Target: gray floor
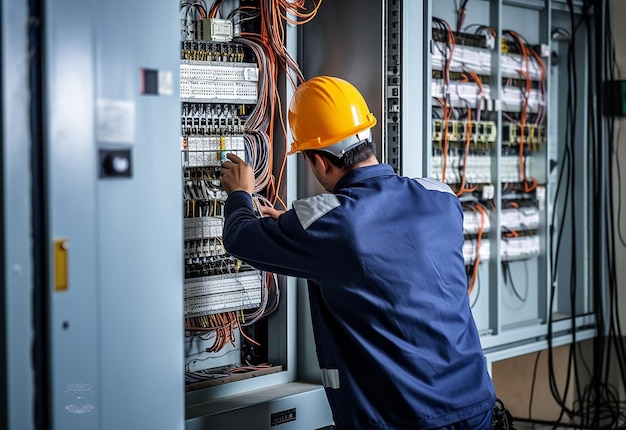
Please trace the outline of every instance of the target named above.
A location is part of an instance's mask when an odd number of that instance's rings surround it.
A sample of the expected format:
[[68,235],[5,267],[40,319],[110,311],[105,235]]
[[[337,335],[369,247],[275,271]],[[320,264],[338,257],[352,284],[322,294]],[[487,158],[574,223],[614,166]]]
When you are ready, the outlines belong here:
[[[551,426],[541,425],[526,423],[515,422],[514,424],[516,429],[517,430],[551,430],[555,427]],[[568,428],[564,427],[558,427],[559,430],[565,430]]]

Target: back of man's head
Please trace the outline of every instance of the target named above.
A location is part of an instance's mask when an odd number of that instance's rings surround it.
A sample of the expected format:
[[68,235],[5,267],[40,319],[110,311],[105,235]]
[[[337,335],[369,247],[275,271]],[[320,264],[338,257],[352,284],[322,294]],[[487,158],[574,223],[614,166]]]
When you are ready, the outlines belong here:
[[345,152],[340,158],[328,151],[322,150],[306,150],[302,151],[304,156],[314,161],[313,154],[318,154],[326,158],[335,166],[342,169],[349,169],[360,163],[361,163],[376,155],[376,146],[373,139],[369,139]]

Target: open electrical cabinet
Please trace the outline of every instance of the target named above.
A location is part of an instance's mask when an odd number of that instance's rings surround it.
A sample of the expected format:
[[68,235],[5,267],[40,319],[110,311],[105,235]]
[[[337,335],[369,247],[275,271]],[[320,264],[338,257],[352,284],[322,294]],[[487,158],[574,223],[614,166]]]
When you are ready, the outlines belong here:
[[[318,7],[295,2],[223,1],[180,1],[181,39],[180,43],[181,155],[183,187],[185,283],[184,291],[187,428],[198,428],[268,421],[267,425],[322,427],[332,424],[322,388],[313,384],[306,384],[296,371],[297,353],[314,354],[312,347],[297,346],[296,310],[298,294],[295,280],[259,271],[228,255],[222,243],[223,208],[227,195],[220,186],[220,166],[227,153],[234,153],[253,166],[256,181],[253,199],[258,214],[262,205],[285,209],[296,194],[294,179],[295,161],[287,162],[286,111],[290,95],[304,78],[296,58],[296,27],[314,18]],[[301,402],[318,404],[320,409],[303,411]],[[246,407],[244,413],[230,411],[234,402]],[[266,409],[272,402],[271,413]]]
[[[386,154],[388,162],[405,175],[428,176],[449,184],[462,202],[466,240],[463,251],[466,262],[470,300],[488,362],[595,336],[591,277],[594,270],[586,256],[590,243],[588,202],[593,198],[587,191],[591,180],[587,176],[583,154],[590,148],[585,129],[589,51],[582,49],[573,57],[570,49],[575,34],[578,41],[587,37],[583,26],[573,26],[583,16],[582,3],[551,1],[429,1],[420,6],[407,1],[389,0],[387,18],[387,123]],[[573,94],[580,94],[578,104],[572,103]]]

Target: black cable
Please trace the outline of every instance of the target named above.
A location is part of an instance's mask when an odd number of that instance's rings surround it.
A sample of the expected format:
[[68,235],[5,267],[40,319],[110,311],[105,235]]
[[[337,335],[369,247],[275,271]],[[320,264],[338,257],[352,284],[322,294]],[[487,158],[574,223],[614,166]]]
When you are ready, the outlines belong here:
[[[566,128],[567,138],[565,139],[566,145],[563,153],[568,157],[573,155],[574,139],[571,137],[574,136],[572,125],[576,125],[576,110],[577,102],[574,98],[577,85],[572,78],[568,86],[568,125]],[[556,401],[562,405],[562,410],[558,420],[559,422],[566,413],[571,420],[573,416],[579,415],[579,412],[566,407],[556,389],[556,384],[553,378],[554,372],[554,365],[551,357],[549,361],[551,380],[551,389]],[[577,294],[576,289],[577,282],[575,276],[570,281],[570,305],[572,309],[570,318],[573,337],[573,345],[577,342],[575,338],[577,328],[575,323],[576,299]],[[580,390],[580,384],[578,378],[578,371],[577,358],[574,348],[570,348],[567,374],[569,377],[569,370],[573,365],[575,376],[575,385],[579,398],[581,397]],[[565,176],[571,179],[576,177],[574,170],[576,163],[568,158],[565,162],[569,165],[561,170],[557,190],[557,195],[561,188],[564,172],[568,172]],[[565,209],[570,208],[575,211],[576,205],[572,203],[568,204],[567,198],[574,193],[575,187],[571,187],[571,180],[566,183],[570,187],[565,191],[566,199],[562,207]],[[565,213],[562,213],[562,220],[559,231],[559,243],[556,249],[556,262],[551,262],[552,269],[558,264],[558,257],[560,254],[560,240],[565,222]],[[568,50],[568,67],[570,71],[569,75],[572,76],[575,72],[575,61],[573,61],[572,43]],[[553,279],[554,281],[551,286],[550,309],[553,309],[556,280],[554,277],[558,272],[558,270],[552,270]],[[552,313],[550,310],[550,324],[548,339],[550,354],[552,350],[552,333],[551,329],[552,319]],[[570,15],[572,18],[572,29],[574,33],[578,27],[574,22],[573,8],[570,1]],[[550,236],[551,244],[554,240],[554,227],[551,227]],[[574,253],[571,253],[571,261],[574,268],[576,259]],[[573,229],[572,243],[576,245],[575,233],[577,232]],[[576,225],[575,219],[573,217],[571,227],[574,229]],[[552,225],[554,226],[554,212]],[[569,166],[573,166],[570,171]],[[567,385],[565,391],[567,394]],[[595,111],[591,108],[591,112]],[[558,201],[557,197],[554,201]]]
[[[578,285],[577,278],[577,234],[578,226],[576,220],[576,213],[577,207],[575,190],[577,189],[576,182],[576,161],[575,157],[576,153],[573,149],[575,145],[576,128],[578,109],[578,92],[575,90],[578,85],[578,80],[576,64],[576,54],[574,40],[569,47],[568,58],[570,63],[571,79],[572,99],[568,109],[569,117],[569,125],[567,128],[570,138],[570,146],[572,150],[571,159],[572,165],[570,181],[572,213],[571,214],[571,233],[573,246],[570,254],[571,258],[572,275],[570,281],[570,317],[572,337],[572,345],[569,350],[569,362],[573,367],[575,380],[574,387],[579,398],[581,394],[581,389],[577,379],[578,371],[577,355],[573,346],[577,344],[576,309],[576,301],[578,294],[577,289]],[[568,6],[570,14],[570,25],[574,30],[576,27],[574,9],[572,0],[568,0]],[[565,390],[569,389],[570,375],[568,366],[568,378]]]
[[[619,309],[618,291],[616,267],[616,234],[615,227],[616,221],[614,217],[615,211],[613,199],[614,194],[613,183],[613,163],[608,159],[609,168],[605,176],[607,185],[606,190],[606,200],[609,208],[604,211],[605,217],[606,236],[607,268],[609,280],[609,336],[615,347],[615,354],[621,379],[622,387],[626,387],[626,349],[621,341],[622,337]],[[606,15],[606,20],[609,24],[604,34],[608,48],[607,63],[607,80],[615,80],[616,63],[614,42],[610,25],[610,11],[607,6]],[[613,147],[612,137],[615,136],[615,121],[612,117],[608,122],[608,155],[617,154]],[[624,414],[619,407],[620,403],[616,403],[617,410],[616,415],[623,418]],[[621,204],[621,198],[618,193],[618,204]],[[619,224],[616,232],[621,235]],[[609,379],[609,371],[607,367],[607,382]],[[609,354],[608,360],[612,359]]]
[[532,419],[532,406],[534,397],[534,393],[536,382],[537,373],[539,360],[540,359],[541,351],[538,351],[536,356],[535,361],[533,368],[533,373],[531,385],[530,395],[528,409],[528,419]]
[[519,422],[526,422],[530,423],[543,425],[550,426],[554,429],[560,428],[571,429],[596,430],[601,430],[598,428],[590,428],[582,425],[578,425],[573,423],[562,423],[557,420],[554,421],[538,419],[529,419],[525,418],[515,417],[514,421]]
[[439,51],[442,55],[444,59],[444,70],[445,68],[445,64],[448,60],[448,54],[450,47],[450,42],[448,32],[448,27],[446,26],[446,22],[442,19],[436,17],[432,17],[432,22],[436,28],[442,32],[444,36],[444,41],[445,49],[440,49],[437,43],[435,46]]
[[[563,200],[563,209],[557,237],[557,242],[554,255],[554,261],[551,261],[551,279],[548,320],[548,363],[549,385],[553,397],[561,409],[557,422],[559,422],[566,413],[569,417],[574,413],[566,404],[566,397],[568,392],[570,380],[570,370],[572,366],[576,367],[571,351],[568,359],[567,378],[563,397],[560,392],[555,378],[553,348],[553,334],[552,329],[554,304],[556,289],[558,269],[562,239],[568,213],[572,227],[571,238],[572,246],[570,263],[572,268],[576,268],[575,259],[575,248],[576,242],[575,219],[574,182],[575,174],[574,141],[577,106],[576,89],[577,83],[575,71],[575,52],[573,47],[574,29],[573,31],[572,40],[568,46],[568,85],[566,127],[564,145],[564,154],[562,160],[563,165],[559,173],[555,198],[555,207],[557,203],[563,182],[566,178]],[[553,221],[550,233],[550,244],[554,239],[554,225],[556,209],[552,217]],[[575,272],[572,272],[570,279],[570,293],[576,281]],[[574,319],[575,308],[571,308],[571,314]],[[571,323],[575,331],[575,322]],[[573,30],[576,24],[571,24]]]
[[[526,303],[528,297],[529,291],[529,286],[527,281],[527,287],[523,296],[519,293],[516,287],[511,273],[510,262],[506,261],[503,261],[502,264],[503,273],[504,277],[504,282],[507,286],[507,277],[510,284],[510,286],[513,293],[518,300],[523,303]],[[528,282],[528,276],[525,277]]]
[[[615,133],[613,120],[602,121],[597,117],[591,117],[590,167],[593,189],[593,198],[601,200],[594,206],[592,214],[594,239],[592,246],[595,261],[605,255],[600,264],[594,267],[594,308],[599,332],[594,340],[594,357],[592,378],[579,400],[582,422],[597,428],[626,428],[625,413],[625,403],[620,401],[612,384],[611,371],[614,356],[617,361],[622,385],[626,387],[626,376],[623,371],[626,360],[626,352],[621,341],[617,295],[617,284],[615,264],[615,234],[612,177],[612,165],[606,156],[614,153],[611,147],[611,140]],[[590,96],[590,111],[599,113],[603,104],[602,83],[613,78],[615,67],[615,55],[610,24],[610,12],[607,1],[586,1],[585,5],[596,7],[592,22],[595,32],[588,37],[589,47],[596,57],[591,59],[596,66],[595,71],[596,75],[590,82],[597,82],[595,103]]]
[[469,285],[471,281],[472,271],[474,270],[478,270],[476,284],[476,293],[472,302],[469,309],[473,309],[477,302],[480,294],[480,272],[479,268],[475,268],[476,262],[474,262],[474,263],[466,267],[466,274],[468,285]]
[[462,4],[460,6],[457,10],[457,21],[456,30],[458,34],[461,30],[461,29],[463,22],[466,6],[469,0],[463,0]]
[[[609,200],[610,207],[609,211],[605,212],[610,218],[607,225],[610,229],[608,235],[611,240],[611,257],[610,261],[612,265],[611,273],[613,282],[611,283],[615,297],[614,303],[618,303],[617,296],[617,284],[615,252],[615,233],[614,228],[617,223],[620,240],[623,240],[619,226],[620,215],[619,208],[621,205],[621,185],[618,178],[618,215],[616,223],[613,217],[614,212],[613,201],[614,191],[613,186],[615,182],[612,179],[612,171],[608,172],[608,184],[607,195],[611,197]],[[616,64],[614,42],[610,29],[607,36],[609,42],[611,54],[609,68],[611,72],[611,79],[617,78],[613,73],[617,71]],[[615,326],[618,338],[622,337],[620,317],[616,306],[614,315],[615,319]],[[618,356],[623,362],[626,361],[626,349],[623,343],[619,342],[618,346],[621,352]],[[625,388],[626,386],[626,366],[622,364],[619,368],[622,373],[622,381]],[[614,135],[615,122],[613,119],[610,124],[612,130],[610,136]],[[611,144],[609,154],[618,154]],[[616,169],[619,165],[619,158],[616,156]],[[618,128],[617,138],[619,140],[621,128]],[[610,16],[610,12],[606,13]],[[611,168],[614,165],[610,164]]]
[[[592,275],[593,288],[595,304],[594,309],[598,325],[598,332],[594,342],[594,357],[592,378],[590,385],[592,396],[586,410],[587,414],[584,418],[591,424],[599,424],[602,419],[602,411],[604,391],[604,372],[607,348],[610,348],[610,343],[605,337],[606,329],[603,290],[605,279],[603,275],[603,266],[594,268]],[[590,47],[594,55],[595,73],[594,80],[598,82],[594,89],[598,103],[594,104],[590,99],[592,109],[596,106],[602,106],[602,93],[601,82],[604,77],[604,42],[600,34],[604,21],[601,8],[604,4],[604,0],[587,2],[596,8],[593,19],[595,34],[590,32]],[[595,117],[591,117],[589,122],[593,125],[591,137],[591,153],[593,189],[593,195],[600,200],[599,205],[594,205],[595,209],[603,207],[604,201],[603,184],[603,161],[602,144],[604,136],[602,123]],[[592,237],[592,254],[596,260],[603,256],[603,216],[597,210],[592,219],[592,232],[596,233]]]
[[[552,215],[552,222],[549,235],[554,257],[550,262],[551,276],[548,323],[548,366],[551,394],[562,409],[556,421],[534,420],[530,417],[532,400],[529,404],[529,419],[519,418],[520,422],[530,422],[558,427],[593,429],[626,429],[626,402],[620,400],[611,375],[612,361],[616,360],[622,386],[626,386],[626,349],[621,342],[622,337],[619,319],[615,251],[616,236],[623,239],[615,229],[612,164],[607,161],[607,155],[614,154],[610,139],[615,134],[614,123],[603,121],[600,116],[602,105],[602,83],[611,79],[615,67],[615,55],[610,24],[610,12],[607,0],[585,0],[582,9],[582,19],[576,24],[572,0],[568,0],[573,39],[568,47],[568,96],[564,147],[553,206],[562,208],[558,233],[555,238],[556,210]],[[577,67],[573,40],[580,27],[587,31],[586,39],[590,74],[587,98],[589,104],[587,157],[590,191],[589,198],[596,202],[588,213],[591,220],[591,261],[601,261],[590,268],[593,299],[593,312],[596,319],[597,334],[593,341],[593,359],[591,369],[580,353],[576,354],[576,301],[577,295],[576,248],[569,254],[573,271],[570,281],[571,330],[573,338],[568,363],[565,396],[568,391],[569,377],[572,367],[577,397],[570,408],[556,386],[552,347],[552,325],[558,267],[561,256],[561,242],[566,222],[571,221],[572,244],[576,246],[576,173],[575,130],[578,108],[576,74]],[[582,387],[577,361],[579,356],[589,377],[589,383]],[[566,415],[569,423],[563,422]],[[568,32],[557,32],[564,36]]]
[[[558,421],[560,421],[564,412],[571,416],[571,411],[566,407],[565,399],[561,397],[554,376],[553,348],[552,341],[553,336],[552,331],[554,299],[556,291],[556,277],[561,245],[567,213],[566,209],[574,205],[569,206],[573,188],[571,179],[574,173],[571,144],[572,140],[569,131],[569,127],[566,127],[566,136],[561,163],[554,200],[556,205],[559,200],[560,194],[563,189],[563,184],[565,187],[563,202],[562,220],[559,225],[559,229],[557,237],[557,244],[554,248],[554,230],[556,211],[553,212],[550,233],[550,237],[551,249],[555,250],[554,258],[550,259],[551,273],[551,278],[548,320],[548,363],[550,371],[550,389],[555,400],[561,407],[561,414]],[[568,123],[571,123],[572,114],[575,101],[575,89],[573,90],[575,83],[570,80],[568,82]],[[572,55],[572,48],[571,43],[568,49],[568,67],[573,66]],[[570,376],[570,369],[572,365],[572,357],[570,353],[567,375]],[[564,392],[567,393],[569,385],[569,377]],[[572,239],[575,244],[575,236]]]

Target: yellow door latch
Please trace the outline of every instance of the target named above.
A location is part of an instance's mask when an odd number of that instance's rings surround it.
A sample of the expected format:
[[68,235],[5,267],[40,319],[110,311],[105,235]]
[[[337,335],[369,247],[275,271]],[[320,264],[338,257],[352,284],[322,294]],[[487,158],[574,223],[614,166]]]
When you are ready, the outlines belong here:
[[58,292],[68,290],[68,263],[69,241],[64,238],[54,240],[54,268],[55,290]]

